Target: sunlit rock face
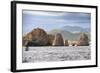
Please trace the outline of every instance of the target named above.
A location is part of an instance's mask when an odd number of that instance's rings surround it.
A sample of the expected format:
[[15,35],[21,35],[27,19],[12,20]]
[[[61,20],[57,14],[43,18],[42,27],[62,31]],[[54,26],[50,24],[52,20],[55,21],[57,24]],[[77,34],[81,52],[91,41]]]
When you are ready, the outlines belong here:
[[28,43],[29,42],[33,41],[32,40],[32,35],[33,34],[29,33],[23,37],[23,46],[26,46]]
[[59,33],[54,35],[56,36],[55,37],[53,42],[53,46],[64,46],[64,43],[62,35]]
[[64,46],[69,46],[68,40],[64,40]]
[[84,33],[83,32],[80,36],[79,40],[77,44],[77,46],[88,46],[89,45],[89,41],[88,36]]

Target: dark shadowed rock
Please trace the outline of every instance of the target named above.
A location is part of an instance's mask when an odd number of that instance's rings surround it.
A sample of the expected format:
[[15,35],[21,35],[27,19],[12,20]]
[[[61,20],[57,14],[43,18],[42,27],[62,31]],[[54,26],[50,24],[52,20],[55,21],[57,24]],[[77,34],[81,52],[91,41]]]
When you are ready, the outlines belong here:
[[72,46],[75,46],[76,43],[72,43]]
[[53,42],[53,46],[64,46],[64,43],[62,35],[59,33],[57,34],[56,34]]
[[68,40],[64,40],[64,46],[68,46],[69,45]]
[[52,46],[53,42],[55,36],[51,34],[48,34],[48,45]]
[[89,45],[89,41],[88,36],[84,33],[83,32],[80,36],[79,40],[77,44],[77,46],[88,46]]

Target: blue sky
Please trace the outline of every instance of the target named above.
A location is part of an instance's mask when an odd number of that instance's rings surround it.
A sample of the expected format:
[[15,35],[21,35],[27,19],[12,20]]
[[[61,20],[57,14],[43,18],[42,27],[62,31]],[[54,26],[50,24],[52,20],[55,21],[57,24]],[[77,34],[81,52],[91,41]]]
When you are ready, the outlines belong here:
[[78,26],[84,28],[90,28],[90,24],[91,20],[90,22],[91,18],[91,14],[87,13],[83,13],[71,12],[61,12],[47,11],[33,11],[23,10],[22,14],[23,16],[22,23],[23,21],[23,34],[25,34],[31,31],[32,29],[37,28],[41,28],[45,30],[45,31],[49,31],[53,29],[57,29],[61,28],[65,26]]

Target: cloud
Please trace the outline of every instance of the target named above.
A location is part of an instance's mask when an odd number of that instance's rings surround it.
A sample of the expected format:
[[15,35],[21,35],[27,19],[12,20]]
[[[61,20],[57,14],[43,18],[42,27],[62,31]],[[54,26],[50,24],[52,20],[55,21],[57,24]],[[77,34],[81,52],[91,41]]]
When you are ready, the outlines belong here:
[[88,13],[83,13],[69,12],[59,12],[45,11],[28,11],[24,10],[23,13],[23,33],[29,32],[30,31],[34,28],[41,27],[39,28],[43,28],[48,31],[49,30],[56,28],[59,28],[63,26],[68,26],[66,25],[71,26],[75,26],[86,27],[90,27],[90,21],[91,15]]
[[60,12],[56,12],[50,11],[52,12],[44,11],[28,11],[25,10],[24,9],[23,14],[27,14],[36,15],[49,16],[61,16],[65,14],[65,13]]

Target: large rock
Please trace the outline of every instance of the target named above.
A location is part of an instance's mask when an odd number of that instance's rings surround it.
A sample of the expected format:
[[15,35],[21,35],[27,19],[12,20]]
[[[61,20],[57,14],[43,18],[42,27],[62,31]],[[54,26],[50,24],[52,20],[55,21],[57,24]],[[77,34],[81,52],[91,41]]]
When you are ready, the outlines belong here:
[[80,36],[79,40],[78,41],[77,46],[88,46],[89,45],[89,41],[88,36],[84,33],[83,32]]
[[[33,29],[30,33],[26,35],[26,39],[24,40],[28,41],[27,45],[28,43],[30,47],[31,46],[46,46],[48,43],[48,36],[46,32],[42,29],[40,28],[35,28],[37,29]],[[26,45],[26,44],[25,44],[25,45]]]
[[48,45],[52,46],[53,44],[54,38],[55,36],[51,34],[48,34]]
[[62,35],[59,33],[57,34],[56,34],[53,42],[53,46],[64,46],[64,43]]
[[29,33],[27,35],[23,37],[23,46],[26,46],[28,43],[29,42],[33,41],[32,40],[32,35],[33,34]]
[[68,40],[64,40],[64,46],[69,46]]

